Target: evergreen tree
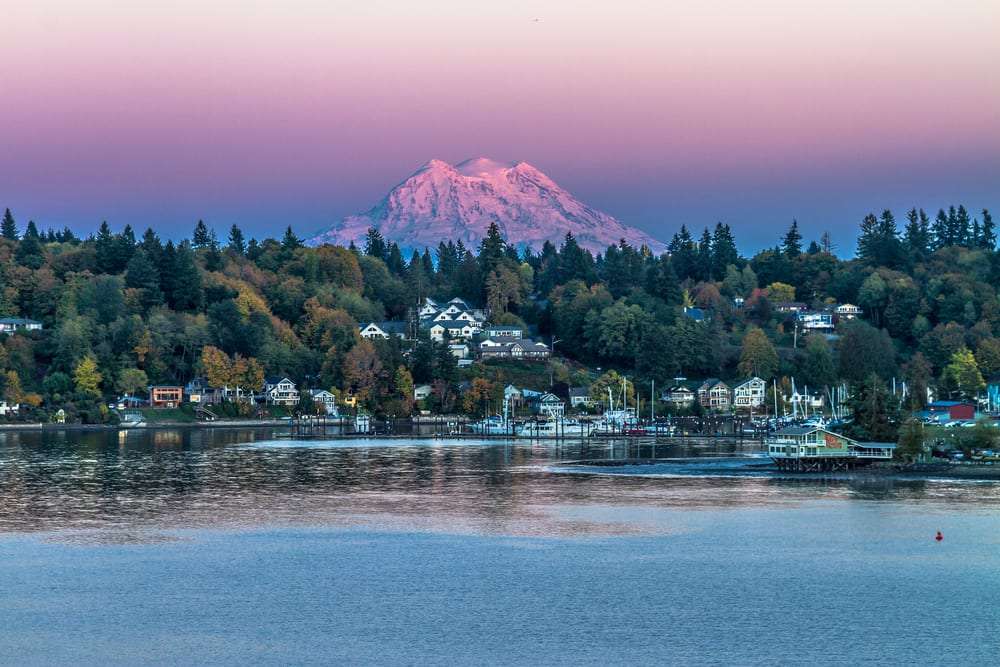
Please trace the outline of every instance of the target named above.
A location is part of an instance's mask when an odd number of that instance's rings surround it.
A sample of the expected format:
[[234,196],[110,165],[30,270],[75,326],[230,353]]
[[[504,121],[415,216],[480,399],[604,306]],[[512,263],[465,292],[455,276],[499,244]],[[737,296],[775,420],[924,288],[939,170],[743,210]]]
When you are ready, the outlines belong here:
[[955,214],[955,225],[956,243],[960,245],[969,246],[974,245],[970,221],[970,217],[964,206],[960,205]]
[[386,265],[393,274],[401,277],[405,275],[406,264],[403,259],[400,247],[394,242],[389,245],[386,261]]
[[286,229],[282,239],[281,246],[282,250],[289,254],[294,252],[297,249],[303,247],[303,243],[294,233],[290,224]]
[[712,280],[714,277],[712,272],[713,266],[713,257],[712,238],[708,229],[705,228],[699,241],[696,253],[696,278],[699,280]]
[[15,260],[20,265],[32,269],[39,269],[44,263],[44,251],[40,236],[33,221],[29,221],[24,234],[15,252]]
[[728,224],[723,225],[720,221],[716,226],[712,238],[712,276],[718,280],[725,276],[727,267],[733,265],[739,268],[740,260],[734,237]]
[[913,208],[907,214],[907,223],[904,232],[904,244],[907,252],[915,263],[924,259],[929,251],[929,240],[926,234],[926,216],[921,220],[922,210],[919,214],[917,209]]
[[952,245],[953,241],[947,216],[943,209],[939,209],[932,227],[932,233],[934,241],[934,248],[935,250]]
[[995,249],[997,238],[995,230],[995,224],[989,211],[985,207],[982,211],[983,221],[981,227],[979,241],[979,247],[990,250]]
[[118,249],[115,237],[106,221],[103,221],[94,242],[97,268],[100,272],[112,274],[117,273],[116,269],[118,265]]
[[484,277],[494,270],[500,265],[504,258],[506,253],[506,243],[501,234],[499,228],[495,222],[491,222],[484,237],[481,242],[479,253],[479,259],[480,275]]
[[255,238],[251,238],[247,245],[247,250],[246,254],[249,259],[253,261],[259,260],[263,253],[263,249],[259,243]]
[[878,442],[896,442],[899,420],[899,408],[898,401],[888,390],[884,381],[876,373],[870,373],[865,379],[851,394],[854,419],[850,428],[850,434],[857,439]]
[[221,271],[224,265],[224,259],[220,250],[220,245],[216,234],[213,228],[210,233],[210,240],[204,255],[205,267],[206,271],[214,272]]
[[160,289],[160,274],[157,266],[143,247],[139,247],[130,259],[125,272],[125,286],[140,290],[140,303],[146,308],[162,303],[162,293]]
[[193,248],[198,249],[207,247],[210,242],[210,236],[208,228],[203,221],[199,219],[194,230],[191,244]]
[[678,278],[682,281],[694,277],[697,273],[697,258],[693,240],[685,225],[682,225],[678,233],[674,234],[668,246],[672,264]]
[[6,239],[16,241],[19,237],[18,230],[12,214],[9,208],[6,208],[0,226],[0,235]]
[[382,235],[378,229],[374,227],[370,227],[366,235],[365,254],[369,256],[378,258],[384,260],[387,258],[387,249],[385,241]]
[[233,224],[230,231],[228,241],[228,247],[237,254],[242,255],[246,255],[246,244],[242,230],[235,224]]
[[197,310],[201,308],[203,297],[201,277],[196,264],[194,252],[188,242],[184,241],[176,247],[173,260],[171,287],[168,297],[171,306],[176,310]]
[[794,219],[782,242],[782,251],[785,256],[791,259],[798,257],[801,253],[802,249],[801,243],[803,238],[798,229],[797,220]]

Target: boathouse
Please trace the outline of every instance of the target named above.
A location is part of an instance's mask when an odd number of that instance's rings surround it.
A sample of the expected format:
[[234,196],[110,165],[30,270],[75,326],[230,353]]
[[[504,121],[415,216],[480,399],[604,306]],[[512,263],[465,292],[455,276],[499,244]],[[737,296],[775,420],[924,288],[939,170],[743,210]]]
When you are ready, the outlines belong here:
[[892,443],[863,443],[820,427],[812,426],[792,426],[774,432],[766,440],[768,454],[780,469],[785,470],[805,472],[838,471],[851,469],[879,460],[891,460],[896,445]]

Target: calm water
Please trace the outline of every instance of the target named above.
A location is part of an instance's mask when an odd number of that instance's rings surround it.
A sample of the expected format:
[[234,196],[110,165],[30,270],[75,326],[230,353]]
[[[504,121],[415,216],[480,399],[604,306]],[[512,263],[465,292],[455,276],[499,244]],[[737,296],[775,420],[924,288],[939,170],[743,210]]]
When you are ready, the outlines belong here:
[[[571,460],[626,456],[623,446],[519,444],[467,441],[340,441],[297,443],[273,439],[267,431],[215,430],[141,433],[0,434],[0,661],[4,664],[686,664],[996,664],[1000,658],[1000,483],[782,478],[732,450],[660,448],[656,456],[689,458],[648,466],[579,466]],[[938,528],[946,534],[940,545],[931,539]]]

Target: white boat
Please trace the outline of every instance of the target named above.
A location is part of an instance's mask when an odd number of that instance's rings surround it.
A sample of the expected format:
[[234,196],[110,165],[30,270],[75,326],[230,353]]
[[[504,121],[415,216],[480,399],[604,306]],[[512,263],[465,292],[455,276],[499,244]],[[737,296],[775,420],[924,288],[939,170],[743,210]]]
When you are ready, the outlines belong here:
[[494,415],[479,421],[470,423],[467,425],[470,431],[476,434],[485,435],[511,435],[513,424],[499,415]]
[[591,426],[574,419],[550,419],[541,421],[530,421],[517,428],[516,432],[518,436],[525,437],[586,437],[590,435]]
[[371,428],[371,419],[369,415],[359,412],[354,418],[354,430],[358,433],[369,433]]

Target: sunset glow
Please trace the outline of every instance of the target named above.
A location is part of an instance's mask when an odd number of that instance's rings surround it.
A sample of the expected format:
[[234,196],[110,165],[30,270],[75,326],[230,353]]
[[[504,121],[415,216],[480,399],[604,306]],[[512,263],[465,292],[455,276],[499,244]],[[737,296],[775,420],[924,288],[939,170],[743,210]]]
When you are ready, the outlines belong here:
[[0,62],[0,204],[45,226],[66,224],[89,233],[101,220],[182,233],[200,216],[221,230],[236,221],[256,235],[273,234],[289,222],[307,233],[367,207],[432,156],[454,162],[478,155],[535,163],[583,200],[663,239],[684,223],[697,228],[722,220],[739,225],[747,248],[771,243],[794,216],[812,237],[827,229],[847,242],[864,212],[885,207],[996,206],[1000,197],[1000,43],[1000,4],[979,1],[843,2],[820,8],[811,3],[643,2],[331,2],[175,1],[168,7],[137,7],[109,1],[43,0],[4,8],[5,35]]

